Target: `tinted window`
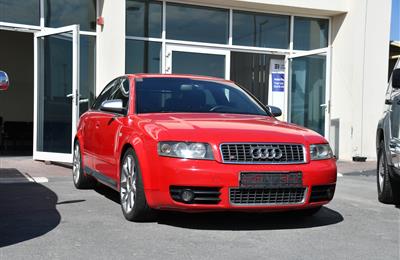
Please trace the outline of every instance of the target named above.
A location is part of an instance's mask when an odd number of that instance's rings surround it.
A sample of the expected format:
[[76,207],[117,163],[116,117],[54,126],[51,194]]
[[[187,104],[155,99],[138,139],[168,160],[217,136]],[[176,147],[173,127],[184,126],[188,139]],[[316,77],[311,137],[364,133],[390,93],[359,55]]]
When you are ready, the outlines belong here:
[[126,35],[132,36],[145,37],[152,37],[161,38],[162,24],[162,3],[157,1],[131,0],[127,0],[126,3]]
[[200,53],[183,52],[177,51],[172,51],[172,72],[176,74],[185,74],[200,75],[217,77],[221,78],[225,78],[225,55],[208,54]]
[[290,17],[288,16],[268,14],[254,13],[234,11],[233,16],[233,45],[240,45],[262,47],[287,49],[289,47],[290,23]]
[[198,80],[183,78],[146,78],[136,80],[136,104],[138,113],[178,112],[201,113],[226,113],[247,114],[268,115],[261,106],[243,90],[237,86],[231,83],[224,83],[216,81]]
[[76,24],[80,24],[80,30],[85,31],[96,31],[96,0],[44,0],[45,16],[45,25],[49,27],[58,27]]
[[125,59],[126,67],[126,73],[161,73],[161,61],[160,57],[161,53],[161,43],[157,42],[151,42],[136,40],[126,40],[126,55]]
[[96,100],[92,108],[92,109],[97,110],[99,110],[101,105],[104,101],[108,100],[112,92],[112,90],[115,84],[119,82],[119,79],[116,79],[109,83],[103,90]]
[[295,17],[294,22],[294,50],[309,50],[327,47],[328,45],[328,41],[329,21],[326,19],[311,18],[301,17]]
[[167,38],[171,39],[191,41],[206,42],[226,44],[228,42],[229,24],[229,14],[228,10],[214,8],[186,5],[167,3],[166,14],[166,27]]
[[23,24],[36,25],[40,25],[40,0],[26,0],[22,1],[10,0],[0,0],[0,21],[5,22]]
[[80,115],[87,111],[89,107],[91,107],[95,99],[95,56],[96,36],[80,35],[80,67],[79,65],[80,73],[80,88],[79,86],[80,93],[80,97],[81,101],[87,98],[88,102],[81,102],[79,109]]

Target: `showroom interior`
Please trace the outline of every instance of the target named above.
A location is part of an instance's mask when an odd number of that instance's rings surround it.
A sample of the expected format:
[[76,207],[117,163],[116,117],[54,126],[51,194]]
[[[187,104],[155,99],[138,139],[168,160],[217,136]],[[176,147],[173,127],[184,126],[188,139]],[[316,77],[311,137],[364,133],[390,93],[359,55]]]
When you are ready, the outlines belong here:
[[[125,73],[175,73],[207,75],[232,80],[250,91],[263,103],[280,107],[284,113],[280,119],[307,127],[327,137],[338,158],[348,159],[356,155],[374,157],[374,149],[368,142],[374,134],[370,127],[376,123],[366,119],[379,118],[380,112],[367,113],[363,106],[375,106],[377,111],[381,106],[377,99],[382,96],[386,85],[388,53],[381,55],[386,48],[385,37],[389,35],[384,29],[372,34],[376,26],[382,27],[387,21],[381,18],[383,13],[390,12],[390,6],[364,3],[358,0],[323,3],[319,1],[255,1],[249,0],[221,1],[217,4],[207,0],[190,1],[108,0],[67,1],[63,0],[35,0],[19,1],[5,0],[0,2],[0,36],[5,38],[0,44],[7,54],[5,59],[0,59],[0,70],[5,70],[10,74],[11,87],[8,92],[0,92],[0,101],[3,135],[6,121],[28,123],[31,135],[23,145],[15,145],[16,149],[32,155],[35,160],[71,162],[72,139],[80,115],[90,107],[95,97],[110,80]],[[371,39],[384,47],[383,51],[372,49],[367,43]],[[13,140],[6,140],[7,149],[13,149]],[[355,30],[360,23],[366,26],[363,30]],[[360,67],[356,60],[364,60],[364,65]],[[14,64],[17,69],[9,69],[7,64]],[[384,57],[377,63],[377,56]],[[2,153],[6,148],[2,145]]]

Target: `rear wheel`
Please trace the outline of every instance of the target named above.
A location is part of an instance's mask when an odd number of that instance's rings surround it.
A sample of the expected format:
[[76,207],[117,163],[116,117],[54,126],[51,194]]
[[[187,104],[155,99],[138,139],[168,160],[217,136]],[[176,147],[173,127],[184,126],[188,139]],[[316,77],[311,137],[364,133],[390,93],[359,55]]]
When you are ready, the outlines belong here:
[[155,218],[155,212],[149,207],[147,203],[143,186],[142,178],[140,169],[137,157],[133,149],[129,148],[126,152],[123,158],[120,169],[120,195],[121,205],[122,211],[126,219],[130,221],[149,221]]
[[381,140],[379,149],[377,167],[377,178],[378,200],[381,202],[387,204],[400,204],[400,184],[390,176],[390,169],[387,163],[387,160],[384,148],[384,142]]
[[85,175],[84,172],[82,165],[82,160],[80,146],[79,141],[76,141],[74,146],[73,161],[73,167],[72,171],[73,179],[74,186],[78,189],[84,189],[91,188],[95,185],[95,180],[89,176]]

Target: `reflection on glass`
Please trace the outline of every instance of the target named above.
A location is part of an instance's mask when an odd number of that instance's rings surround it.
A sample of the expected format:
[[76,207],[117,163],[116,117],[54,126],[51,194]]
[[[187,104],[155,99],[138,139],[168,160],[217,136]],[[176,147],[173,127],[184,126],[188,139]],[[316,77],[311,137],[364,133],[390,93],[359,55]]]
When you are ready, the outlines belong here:
[[161,43],[157,42],[151,42],[136,40],[126,40],[126,56],[125,60],[126,66],[126,73],[161,73],[161,58],[160,60],[161,52]]
[[325,104],[326,72],[326,59],[325,55],[314,55],[304,57],[294,58],[291,62],[291,86],[290,104],[291,122],[300,125],[304,126],[324,135],[325,109],[321,104]]
[[22,1],[10,0],[0,0],[0,21],[5,22],[22,24],[35,25],[40,25],[40,0],[26,0]]
[[172,73],[177,74],[190,74],[197,75],[210,76],[222,78],[225,78],[225,56],[223,55],[208,54],[194,53],[187,52],[173,51],[172,56]]
[[290,23],[290,16],[268,14],[254,13],[238,11],[233,11],[233,44],[238,45],[262,47],[287,49],[289,47]]
[[268,91],[269,81],[270,63],[271,59],[284,59],[284,56],[264,54],[253,53],[237,52],[231,52],[231,71],[230,76],[231,80],[235,82],[244,88],[248,90],[264,104],[268,104]]
[[96,0],[67,0],[69,1],[61,0],[44,0],[45,21],[45,25],[49,27],[59,27],[71,25],[76,24],[80,24],[80,30],[85,31],[96,31]]
[[328,45],[328,41],[329,21],[326,19],[313,18],[301,17],[294,17],[294,41],[293,45],[295,50],[309,50],[327,47]]
[[95,98],[95,55],[96,39],[94,36],[80,35],[80,67],[79,65],[80,73],[80,97],[79,114],[81,115],[89,109],[94,102]]
[[162,3],[157,1],[135,0],[126,0],[126,35],[132,36],[145,37],[152,37],[161,38],[162,24]]
[[72,113],[72,107],[71,98],[66,96],[72,93],[72,37],[68,34],[60,34],[56,35],[46,36],[39,39],[38,60],[39,81],[38,92],[38,115],[37,150],[44,152],[71,153]]
[[168,39],[215,43],[225,44],[228,42],[229,24],[229,12],[225,9],[221,9],[197,6],[186,5],[167,3],[166,14],[166,31]]

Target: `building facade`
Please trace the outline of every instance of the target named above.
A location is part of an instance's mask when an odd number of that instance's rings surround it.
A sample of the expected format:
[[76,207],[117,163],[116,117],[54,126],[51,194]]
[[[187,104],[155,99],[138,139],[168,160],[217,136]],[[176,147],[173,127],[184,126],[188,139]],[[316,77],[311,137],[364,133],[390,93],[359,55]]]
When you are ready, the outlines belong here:
[[356,155],[375,159],[375,138],[376,126],[383,110],[387,78],[389,47],[391,0],[368,0],[305,0],[299,1],[279,0],[166,1],[126,0],[28,0],[22,1],[0,0],[0,51],[0,70],[8,71],[13,85],[9,91],[0,93],[0,116],[5,121],[33,121],[33,137],[32,144],[34,159],[57,161],[71,161],[72,138],[79,115],[89,108],[95,97],[110,80],[125,73],[177,73],[207,75],[233,80],[256,95],[264,103],[280,107],[284,111],[281,119],[310,128],[326,137],[340,159],[349,160]]

